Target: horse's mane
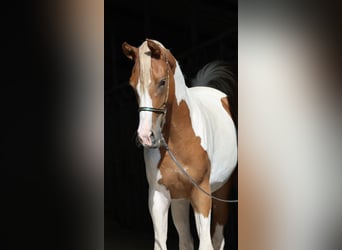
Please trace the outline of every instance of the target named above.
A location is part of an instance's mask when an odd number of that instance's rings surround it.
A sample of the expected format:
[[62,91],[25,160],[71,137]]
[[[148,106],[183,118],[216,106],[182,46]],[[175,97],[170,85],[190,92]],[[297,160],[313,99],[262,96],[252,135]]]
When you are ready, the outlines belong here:
[[222,61],[214,61],[207,64],[201,69],[198,72],[194,79],[191,80],[191,86],[195,87],[196,86],[205,86],[212,87],[219,90],[223,92],[229,97],[233,97],[236,86],[236,82],[228,64]]

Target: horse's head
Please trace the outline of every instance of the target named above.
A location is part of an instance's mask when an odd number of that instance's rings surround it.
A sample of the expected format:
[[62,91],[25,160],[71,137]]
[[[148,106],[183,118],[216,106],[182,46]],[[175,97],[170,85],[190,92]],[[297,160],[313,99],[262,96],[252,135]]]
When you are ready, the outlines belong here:
[[166,118],[166,113],[169,106],[170,108],[174,94],[174,74],[176,62],[174,58],[169,51],[160,43],[156,41],[147,39],[139,48],[132,46],[125,42],[122,45],[123,52],[127,57],[135,62],[130,79],[130,85],[132,86],[136,93],[139,106],[139,117],[138,138],[141,144],[145,147],[159,147],[161,142],[162,135],[162,131]]

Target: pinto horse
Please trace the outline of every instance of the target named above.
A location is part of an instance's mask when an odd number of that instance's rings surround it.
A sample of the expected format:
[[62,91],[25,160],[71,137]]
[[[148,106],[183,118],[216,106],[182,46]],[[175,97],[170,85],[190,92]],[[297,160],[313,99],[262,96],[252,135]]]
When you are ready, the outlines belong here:
[[[168,212],[170,205],[173,221],[179,236],[179,249],[194,249],[194,244],[190,229],[189,212],[190,203],[193,208],[200,250],[223,249],[224,245],[224,236],[223,232],[227,219],[228,204],[222,201],[228,195],[230,184],[229,179],[237,165],[237,143],[235,126],[231,116],[230,106],[227,95],[215,88],[203,86],[187,87],[178,62],[171,53],[158,41],[148,39],[138,48],[124,42],[122,45],[123,53],[130,59],[134,61],[130,82],[136,94],[139,106],[139,125],[136,136],[144,148],[144,156],[147,178],[149,185],[149,210],[152,218],[154,230],[154,249],[167,249]],[[208,82],[223,81],[227,78],[227,71],[218,65],[213,64],[208,66],[197,75],[198,84],[204,85]]]

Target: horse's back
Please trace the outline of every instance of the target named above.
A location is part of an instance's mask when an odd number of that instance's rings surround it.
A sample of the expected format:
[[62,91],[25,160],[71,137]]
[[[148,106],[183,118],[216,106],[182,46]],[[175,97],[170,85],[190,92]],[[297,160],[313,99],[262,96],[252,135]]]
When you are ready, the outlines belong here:
[[225,101],[226,95],[222,92],[216,89],[209,87],[193,87],[188,90],[191,97],[190,109],[192,125],[196,135],[200,137],[202,147],[207,151],[209,159],[211,163],[211,170],[210,183],[213,191],[217,190],[222,185],[226,182],[236,166],[237,158],[237,153],[236,130],[231,116],[227,109],[226,100]]

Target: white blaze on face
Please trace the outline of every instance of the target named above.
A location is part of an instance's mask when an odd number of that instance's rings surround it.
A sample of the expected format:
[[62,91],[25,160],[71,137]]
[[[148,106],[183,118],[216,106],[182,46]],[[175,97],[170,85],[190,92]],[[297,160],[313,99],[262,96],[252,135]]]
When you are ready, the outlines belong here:
[[[147,42],[145,42],[139,47],[140,69],[140,75],[139,80],[137,86],[137,92],[139,96],[140,100],[140,107],[152,107],[152,100],[149,94],[148,88],[151,83],[151,57],[148,55],[146,55],[146,52],[150,51],[147,45]],[[150,138],[152,127],[152,112],[146,111],[141,111],[139,115],[140,123],[139,121],[138,134],[139,138],[143,145],[151,145],[151,138]]]

